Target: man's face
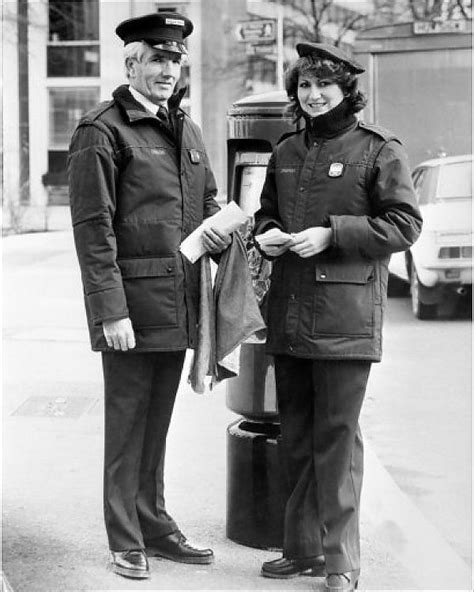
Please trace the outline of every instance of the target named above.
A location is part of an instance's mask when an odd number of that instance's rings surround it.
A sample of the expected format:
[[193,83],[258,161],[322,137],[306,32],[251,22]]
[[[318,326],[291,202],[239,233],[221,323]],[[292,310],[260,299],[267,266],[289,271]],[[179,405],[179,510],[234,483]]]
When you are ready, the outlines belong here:
[[165,105],[171,96],[180,77],[181,73],[181,55],[179,54],[147,46],[140,62],[133,58],[129,59],[127,66],[129,74],[129,81],[132,87],[134,88],[156,105]]

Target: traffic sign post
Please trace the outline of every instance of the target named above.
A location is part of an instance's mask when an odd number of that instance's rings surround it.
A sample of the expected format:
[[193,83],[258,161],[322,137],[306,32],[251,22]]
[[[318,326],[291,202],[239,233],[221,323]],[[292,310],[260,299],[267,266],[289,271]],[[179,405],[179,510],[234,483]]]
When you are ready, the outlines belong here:
[[276,43],[272,43],[270,44],[247,44],[246,49],[246,55],[252,56],[253,55],[269,56],[276,57],[277,53]]
[[276,71],[277,85],[280,89],[284,88],[283,73],[283,6],[279,6],[277,19],[259,19],[241,22],[236,25],[235,33],[238,41],[247,44],[245,53],[249,56],[262,56],[276,61]]
[[259,20],[244,21],[237,24],[236,31],[236,37],[239,42],[254,43],[275,41],[276,37],[276,21],[272,19],[257,19]]

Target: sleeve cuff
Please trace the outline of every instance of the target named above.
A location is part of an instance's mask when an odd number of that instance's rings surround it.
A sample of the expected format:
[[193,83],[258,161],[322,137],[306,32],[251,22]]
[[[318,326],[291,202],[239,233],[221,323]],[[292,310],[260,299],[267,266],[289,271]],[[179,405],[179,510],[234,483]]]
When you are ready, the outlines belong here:
[[129,317],[129,313],[123,288],[113,288],[89,294],[86,296],[91,313],[92,322],[96,325],[100,325],[105,321],[116,320]]

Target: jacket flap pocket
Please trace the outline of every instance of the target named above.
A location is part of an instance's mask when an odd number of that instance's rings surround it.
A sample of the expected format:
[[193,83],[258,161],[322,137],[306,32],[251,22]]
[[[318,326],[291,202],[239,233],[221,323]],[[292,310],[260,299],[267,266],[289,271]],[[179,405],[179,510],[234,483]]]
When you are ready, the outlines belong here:
[[365,284],[374,279],[374,265],[369,263],[353,262],[347,263],[323,263],[316,265],[316,282],[338,283]]
[[123,278],[153,277],[168,276],[174,276],[176,268],[175,257],[168,257],[166,258],[133,258],[119,260],[118,262]]

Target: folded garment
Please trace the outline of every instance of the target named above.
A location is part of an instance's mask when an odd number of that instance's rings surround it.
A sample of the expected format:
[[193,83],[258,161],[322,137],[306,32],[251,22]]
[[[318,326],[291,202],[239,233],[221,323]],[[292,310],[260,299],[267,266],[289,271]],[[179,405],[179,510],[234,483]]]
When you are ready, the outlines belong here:
[[189,381],[194,391],[200,393],[205,392],[205,376],[211,376],[211,388],[220,381],[237,375],[239,371],[239,345],[251,336],[257,334],[261,339],[266,326],[261,314],[253,288],[247,260],[246,248],[239,233],[234,231],[231,245],[222,254],[218,266],[213,289],[212,285],[209,255],[204,255],[201,260],[200,298],[199,315],[198,344],[194,354],[189,377]]

